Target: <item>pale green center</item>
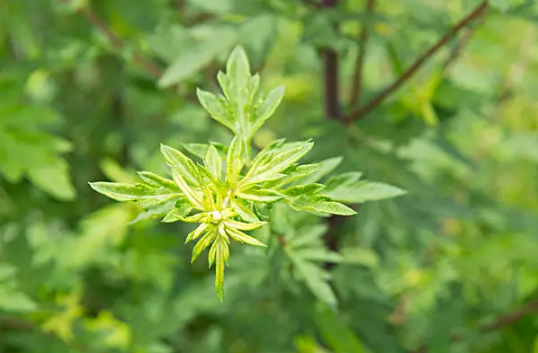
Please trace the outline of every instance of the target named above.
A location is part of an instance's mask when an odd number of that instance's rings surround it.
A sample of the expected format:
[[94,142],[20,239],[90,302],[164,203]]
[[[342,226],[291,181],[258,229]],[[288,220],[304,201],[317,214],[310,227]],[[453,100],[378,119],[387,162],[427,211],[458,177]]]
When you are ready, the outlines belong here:
[[211,214],[214,221],[220,221],[222,219],[222,215],[220,211],[216,210],[214,211],[212,211]]

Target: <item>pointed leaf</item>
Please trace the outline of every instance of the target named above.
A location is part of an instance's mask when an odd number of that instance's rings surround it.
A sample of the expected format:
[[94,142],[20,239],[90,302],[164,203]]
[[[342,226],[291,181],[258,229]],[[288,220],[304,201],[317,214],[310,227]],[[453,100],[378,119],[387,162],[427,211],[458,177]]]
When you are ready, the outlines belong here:
[[177,171],[186,181],[192,185],[199,185],[199,180],[197,170],[195,165],[193,161],[181,152],[167,145],[161,144],[161,151],[168,163],[172,170]]
[[90,182],[89,185],[96,191],[108,197],[117,201],[133,201],[140,200],[146,198],[152,198],[156,197],[155,192],[153,188],[147,185],[143,184],[128,184],[108,182]]
[[211,244],[216,237],[216,230],[214,229],[210,229],[196,244],[193,249],[192,254],[191,263],[194,262],[199,255],[205,248]]
[[229,250],[228,246],[225,241],[220,240],[217,245],[216,252],[216,267],[215,286],[215,290],[218,297],[221,302],[222,302],[224,294],[224,265],[228,260],[229,254]]
[[185,195],[185,196],[193,206],[201,210],[204,210],[201,199],[201,195],[190,187],[183,178],[181,174],[175,169],[172,169],[173,178],[176,183]]
[[181,203],[177,203],[175,207],[168,213],[162,221],[162,222],[166,223],[170,223],[175,222],[182,219],[182,218],[186,216],[192,211],[192,207],[189,202],[183,202]]
[[264,124],[267,119],[271,117],[277,108],[279,106],[284,95],[284,86],[279,86],[274,89],[269,93],[267,97],[260,105],[257,110],[257,116],[255,121],[250,131],[251,136]]
[[232,206],[233,210],[242,218],[242,220],[249,222],[255,222],[259,221],[259,220],[255,213],[249,206],[246,201],[244,201],[240,199],[234,199],[231,206]]
[[302,195],[313,195],[318,193],[325,188],[325,186],[321,184],[313,183],[314,184],[300,185],[291,187],[286,189],[280,192],[288,197],[296,197]]
[[353,203],[361,203],[371,201],[387,199],[397,197],[406,194],[406,191],[391,185],[377,182],[360,182],[349,185],[344,185],[340,187],[337,187],[332,190],[325,193],[332,198],[339,201]]
[[354,215],[358,213],[349,207],[338,202],[332,201],[321,201],[323,202],[318,202],[313,206],[314,210],[318,212],[338,215],[347,216]]
[[196,93],[199,100],[201,104],[214,120],[229,128],[232,132],[237,133],[236,129],[234,125],[233,116],[228,108],[225,98],[203,90],[197,89]]
[[206,223],[201,223],[196,229],[189,233],[186,239],[185,244],[191,241],[196,239],[201,235],[208,229],[209,225]]
[[317,182],[330,173],[340,165],[343,159],[342,157],[334,157],[321,161],[322,166],[317,172],[313,173],[301,181],[302,184],[314,183]]
[[245,223],[229,219],[225,221],[224,220],[224,224],[229,227],[241,230],[248,231],[254,230],[259,228],[268,223],[266,222],[260,221],[252,223]]
[[222,161],[216,148],[212,145],[208,148],[208,149],[207,153],[205,157],[205,164],[208,170],[214,175],[217,180],[220,180],[222,176]]
[[240,172],[244,164],[243,143],[238,135],[232,141],[229,148],[228,152],[227,159],[226,180],[230,186],[234,186],[236,183]]
[[162,187],[169,190],[173,191],[180,192],[179,187],[171,180],[162,177],[153,173],[145,171],[137,172],[141,179],[148,185],[155,188]]
[[252,237],[240,231],[236,230],[232,228],[226,228],[226,230],[229,236],[233,239],[241,243],[262,247],[267,247],[266,245],[255,238]]
[[237,193],[237,197],[247,200],[256,202],[265,203],[270,203],[275,202],[281,200],[284,196],[277,192],[273,190],[254,188],[250,187]]

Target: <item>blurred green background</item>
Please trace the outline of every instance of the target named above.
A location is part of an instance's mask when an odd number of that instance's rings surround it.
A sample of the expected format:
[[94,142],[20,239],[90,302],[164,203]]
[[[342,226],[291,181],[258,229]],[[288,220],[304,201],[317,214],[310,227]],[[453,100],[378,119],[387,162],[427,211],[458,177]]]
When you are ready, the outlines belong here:
[[[421,0],[107,0],[1,0],[0,11],[0,353],[216,352],[261,353],[538,352],[538,65],[538,6],[533,1]],[[262,253],[234,247],[227,273],[225,302],[220,304],[213,291],[214,275],[203,258],[190,265],[191,245],[182,245],[190,226],[149,220],[128,224],[139,214],[138,206],[113,202],[89,189],[88,181],[134,182],[136,169],[165,173],[158,143],[230,142],[230,132],[210,119],[195,98],[196,87],[217,92],[216,75],[236,44],[246,48],[254,72],[260,72],[264,92],[280,84],[287,86],[283,104],[254,140],[257,148],[280,136],[292,140],[313,138],[316,144],[307,161],[343,156],[337,171],[360,170],[369,178],[407,189],[407,196],[364,204],[355,217],[305,220],[286,213],[273,221],[286,236],[315,237],[350,260],[323,270],[324,263],[313,263],[301,274],[289,265],[288,253],[276,246]],[[482,10],[422,64],[399,90],[393,91],[366,115],[354,114],[359,102],[363,106],[400,76],[441,37],[483,3]],[[336,312],[323,305],[326,290],[338,300]],[[335,100],[340,103],[342,114],[335,114]],[[341,116],[354,118],[342,124]]]

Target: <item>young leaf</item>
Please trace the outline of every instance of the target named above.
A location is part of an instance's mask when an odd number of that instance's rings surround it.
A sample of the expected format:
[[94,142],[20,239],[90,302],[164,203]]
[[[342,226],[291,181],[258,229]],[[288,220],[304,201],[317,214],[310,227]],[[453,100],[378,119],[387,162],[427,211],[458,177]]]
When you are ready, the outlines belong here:
[[257,217],[255,212],[252,209],[246,202],[246,201],[239,199],[234,199],[231,205],[233,209],[241,218],[243,220],[247,222],[255,222],[259,221],[258,217]]
[[162,187],[169,190],[173,191],[180,192],[179,187],[172,180],[166,179],[155,174],[150,172],[145,171],[137,172],[140,177],[146,184],[155,188]]
[[209,229],[209,230],[196,244],[193,249],[192,254],[191,262],[194,262],[201,252],[208,246],[213,242],[216,237],[217,233],[215,229]]
[[259,228],[268,223],[266,222],[262,222],[258,221],[254,223],[244,223],[237,221],[229,219],[229,220],[224,221],[225,226],[241,230],[248,231],[254,230]]
[[241,243],[245,243],[251,245],[263,247],[267,247],[265,244],[254,238],[242,232],[232,228],[226,228],[226,230],[229,236],[233,239]]
[[286,195],[288,197],[296,197],[302,195],[313,195],[318,193],[325,188],[325,186],[321,184],[314,183],[312,184],[293,186],[282,191],[282,194]]
[[215,94],[197,88],[196,94],[200,102],[204,108],[210,115],[210,117],[225,126],[229,128],[232,132],[237,133],[236,129],[234,125],[233,116],[229,111],[227,104],[224,97],[215,95]]
[[353,203],[360,203],[397,197],[406,194],[406,191],[391,185],[377,182],[362,182],[359,184],[357,183],[349,185],[344,185],[327,192],[327,196],[339,201]]
[[156,196],[153,188],[149,186],[142,184],[128,184],[108,182],[90,182],[89,185],[96,191],[108,197],[117,201],[134,201],[146,198],[152,198]]
[[338,202],[332,201],[322,201],[314,204],[313,209],[318,212],[323,213],[333,214],[337,215],[348,216],[357,214],[357,212],[345,205]]
[[244,163],[243,147],[243,143],[239,136],[236,136],[232,141],[229,148],[228,152],[227,159],[226,180],[231,187],[235,186],[240,172],[243,167]]
[[318,170],[311,174],[302,180],[301,181],[302,184],[313,183],[317,182],[330,173],[339,166],[343,159],[342,157],[332,157],[334,158],[329,158],[319,163],[323,166]]
[[172,170],[177,171],[186,181],[192,185],[199,186],[199,179],[197,170],[195,165],[193,161],[179,151],[167,145],[161,144],[161,151],[168,163]]
[[216,254],[216,267],[215,286],[215,290],[218,297],[221,302],[222,302],[224,294],[224,265],[228,262],[229,254],[229,249],[227,244],[224,240],[219,239],[217,243]]
[[196,229],[189,233],[186,239],[185,244],[191,241],[196,239],[201,235],[208,229],[209,225],[206,223],[201,223]]
[[189,186],[183,178],[183,176],[176,169],[172,169],[172,175],[174,180],[179,187],[185,195],[186,197],[193,206],[201,210],[205,210],[202,203],[202,196],[196,191]]
[[262,182],[268,180],[288,167],[299,160],[311,150],[313,146],[313,142],[307,141],[296,144],[298,145],[293,148],[288,148],[282,151],[278,150],[272,153],[268,154],[266,158],[262,158],[259,163],[251,165],[252,166],[241,183],[244,186]]
[[186,216],[192,211],[192,207],[189,202],[180,202],[182,203],[177,203],[175,207],[168,213],[162,221],[162,222],[166,223],[170,223],[175,222],[182,219],[182,218]]
[[260,104],[257,110],[256,119],[253,124],[250,131],[250,135],[252,135],[264,124],[267,119],[271,117],[277,108],[280,104],[284,94],[284,86],[279,86],[271,91],[268,95],[266,99]]
[[284,196],[277,192],[273,190],[257,188],[249,188],[241,191],[237,193],[237,197],[247,200],[256,202],[265,203],[270,203],[275,202],[281,200]]
[[214,175],[217,180],[221,180],[222,166],[222,161],[216,148],[212,145],[208,148],[208,149],[207,153],[205,157],[205,164],[209,171]]

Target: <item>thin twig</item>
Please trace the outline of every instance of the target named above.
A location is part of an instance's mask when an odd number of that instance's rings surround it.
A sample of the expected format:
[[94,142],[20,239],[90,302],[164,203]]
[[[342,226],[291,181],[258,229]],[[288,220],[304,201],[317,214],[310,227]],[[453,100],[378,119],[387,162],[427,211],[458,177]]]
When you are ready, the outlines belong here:
[[[538,313],[538,299],[535,299],[522,307],[514,311],[498,317],[492,322],[479,327],[478,332],[481,333],[488,333],[500,330],[510,326],[520,320],[530,315]],[[427,353],[427,345],[422,345],[418,348],[410,353]],[[453,342],[458,342],[462,340],[462,336],[456,334],[451,336],[450,340]]]
[[365,13],[367,17],[366,19],[366,23],[363,24],[362,29],[359,36],[359,52],[357,57],[350,96],[349,105],[350,110],[354,110],[360,102],[361,94],[362,96],[364,62],[366,54],[366,45],[369,39],[369,16],[374,12],[375,6],[375,0],[367,0],[366,5]]
[[382,103],[388,96],[399,88],[418,71],[427,60],[441,48],[457,33],[486,12],[488,8],[488,2],[483,0],[479,5],[457,24],[449,30],[433,45],[429,48],[399,77],[390,85],[364,106],[353,111],[349,116],[351,121],[356,121],[364,118],[374,109]]
[[[111,31],[107,24],[89,7],[82,7],[77,11],[81,14],[86,17],[87,20],[111,42],[113,46],[118,49],[122,50],[126,47],[126,43],[115,33]],[[133,55],[135,61],[150,74],[156,78],[160,78],[163,72],[161,68],[151,61],[140,54],[135,52]],[[69,3],[70,0],[64,0],[64,2]]]

